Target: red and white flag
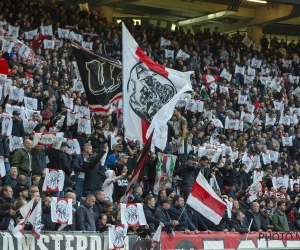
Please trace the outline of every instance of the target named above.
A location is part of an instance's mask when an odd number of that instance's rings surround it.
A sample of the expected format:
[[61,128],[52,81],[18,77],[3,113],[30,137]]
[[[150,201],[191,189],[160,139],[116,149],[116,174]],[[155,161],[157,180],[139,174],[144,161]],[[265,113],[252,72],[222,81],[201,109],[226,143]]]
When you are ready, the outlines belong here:
[[257,199],[257,196],[260,191],[262,191],[262,176],[258,177],[260,178],[257,178],[255,182],[253,182],[253,183],[250,187],[249,192],[248,190],[248,195],[251,202]]
[[127,228],[129,228],[125,225],[112,225],[112,226],[108,228],[109,244],[109,249],[120,249],[125,247],[125,240],[127,233]]
[[42,200],[40,199],[38,203],[30,215],[28,219],[28,222],[30,222],[32,226],[32,231],[34,235],[35,235],[37,239],[40,239],[42,223]]
[[121,223],[125,225],[132,226],[136,226],[145,225],[147,224],[144,213],[143,206],[141,203],[130,203],[124,204],[126,203],[121,203]]
[[148,159],[150,150],[151,149],[151,145],[153,134],[152,132],[146,143],[144,147],[141,152],[136,164],[136,166],[132,173],[127,187],[124,195],[121,197],[120,202],[127,203],[131,202],[130,201],[130,197],[135,185],[141,179],[143,172],[144,167]]
[[227,206],[221,199],[214,191],[200,171],[190,194],[187,200],[187,203],[196,210],[217,225],[219,224],[222,218]]
[[161,231],[162,229],[161,224],[157,229],[151,241],[150,246],[150,250],[154,250],[156,245],[160,242],[161,235]]
[[63,133],[61,132],[46,132],[42,133],[35,133],[33,139],[33,146],[40,145],[41,145],[53,148],[60,149],[62,141],[63,141]]
[[88,119],[82,118],[78,118],[78,128],[77,132],[80,134],[91,134],[91,121]]
[[34,128],[38,125],[38,121],[36,121],[30,118],[26,119],[23,119],[23,123],[24,131],[29,134],[33,131]]
[[77,140],[78,139],[68,138],[64,138],[63,141],[68,143],[69,147],[68,152],[67,150],[67,154],[72,155],[81,154],[81,151],[80,146]]
[[62,198],[52,197],[51,206],[51,218],[52,222],[53,222],[65,225],[69,225],[73,223],[72,220],[73,219],[72,214],[73,216],[72,207],[72,199]]
[[12,233],[19,241],[21,239],[24,233],[24,229],[26,222],[27,222],[30,215],[31,214],[33,205],[34,199],[32,199],[26,204],[19,209],[21,210],[19,210],[23,218],[24,219],[21,219],[19,223],[13,228]]
[[[160,128],[166,127],[167,121],[173,116],[173,109],[183,93],[187,91],[192,91],[190,80],[190,76],[193,72],[181,72],[167,68],[151,60],[138,45],[129,32],[123,22],[122,27],[123,49],[123,54],[126,59],[123,63],[123,92],[124,114],[125,137],[135,139],[141,142],[145,142],[155,128],[154,133],[161,133]],[[166,140],[165,143],[159,143],[166,145]]]
[[65,176],[63,170],[53,169],[45,168],[46,172],[45,179],[43,184],[42,191],[52,192],[56,192],[64,190],[63,189]]
[[23,143],[23,137],[11,136],[9,136],[9,146],[10,152],[12,152],[17,149],[20,148]]
[[62,95],[62,98],[66,107],[67,108],[73,110],[73,98],[70,98],[64,95]]
[[69,126],[74,126],[76,121],[77,117],[78,114],[75,112],[69,112],[68,110],[67,114],[67,118],[66,125]]

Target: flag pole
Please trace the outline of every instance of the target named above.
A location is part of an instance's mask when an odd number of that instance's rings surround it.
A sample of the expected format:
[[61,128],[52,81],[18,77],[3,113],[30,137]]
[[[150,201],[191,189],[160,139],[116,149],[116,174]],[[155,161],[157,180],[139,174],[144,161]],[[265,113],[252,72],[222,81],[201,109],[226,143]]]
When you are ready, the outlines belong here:
[[250,222],[250,224],[248,230],[247,237],[246,238],[246,242],[248,239],[249,231],[251,227],[253,221],[253,217]]
[[[178,223],[183,214],[185,210],[186,206],[186,203],[185,206],[184,206],[182,211],[178,219],[177,218]],[[177,226],[174,226],[172,230],[173,231],[175,230],[173,229]]]

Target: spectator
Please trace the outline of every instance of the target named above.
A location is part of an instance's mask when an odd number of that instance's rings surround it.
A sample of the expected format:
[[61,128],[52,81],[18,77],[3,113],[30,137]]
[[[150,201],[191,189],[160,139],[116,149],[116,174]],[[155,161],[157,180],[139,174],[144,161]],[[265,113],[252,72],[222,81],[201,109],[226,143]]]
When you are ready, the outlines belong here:
[[5,175],[2,180],[3,186],[7,185],[13,187],[17,184],[18,180],[17,182],[18,171],[16,167],[11,167],[8,173],[8,174]]
[[99,216],[104,212],[105,195],[104,191],[103,190],[99,190],[95,192],[95,199],[96,197],[95,205],[93,207],[94,212]]
[[14,204],[15,200],[15,198],[13,196],[13,191],[11,187],[9,186],[3,186],[1,189],[0,204],[2,204],[9,203]]
[[277,209],[274,213],[272,217],[272,223],[274,227],[274,231],[286,232],[290,231],[289,225],[287,219],[287,217],[285,213],[286,209],[286,205],[284,201],[278,201],[277,204]]
[[95,212],[93,211],[93,207],[95,203],[96,200],[94,195],[90,194],[89,194],[79,207],[77,208],[76,212],[76,216],[77,230],[82,231],[96,231],[96,224],[97,216]]
[[262,228],[261,218],[259,210],[260,210],[259,204],[257,202],[253,202],[251,208],[251,209],[246,212],[246,216],[249,223],[250,222],[252,221],[251,228],[250,227],[251,231],[261,232],[266,231],[267,231],[267,228]]
[[107,222],[107,216],[104,214],[100,214],[98,220],[96,227],[97,231],[101,232],[100,233],[104,232],[108,230],[108,226],[109,227],[112,225],[108,223]]
[[112,195],[113,197],[114,187],[113,183],[114,183],[125,176],[125,173],[122,174],[117,177],[115,175],[115,171],[111,170],[107,170],[105,173],[106,177],[106,179],[103,184],[102,188],[105,194],[105,199],[106,201],[110,201],[112,202],[113,200]]
[[167,231],[167,232],[172,234],[173,238],[175,235],[173,230],[174,229],[172,228],[180,224],[178,223],[180,222],[172,220],[174,221],[172,221],[168,213],[168,211],[170,208],[171,204],[168,199],[162,199],[160,200],[160,204],[156,209],[154,215],[155,218],[159,221],[163,223],[164,225],[163,231]]
[[32,164],[32,157],[31,153],[32,145],[33,145],[31,140],[27,139],[26,139],[23,144],[23,146],[15,151],[13,155],[12,161],[12,165],[13,167],[17,167],[19,175],[20,174],[22,174],[26,176],[27,177],[27,181],[29,185],[31,184]]
[[234,231],[241,233],[249,233],[250,231],[247,218],[246,219],[245,215],[239,210],[235,212],[235,219],[231,220],[230,225],[230,227],[234,229]]

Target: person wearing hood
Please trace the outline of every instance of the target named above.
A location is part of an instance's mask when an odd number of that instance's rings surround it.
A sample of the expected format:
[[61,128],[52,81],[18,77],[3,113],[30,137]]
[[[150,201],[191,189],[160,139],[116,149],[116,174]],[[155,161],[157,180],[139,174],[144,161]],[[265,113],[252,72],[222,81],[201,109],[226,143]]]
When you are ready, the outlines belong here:
[[31,140],[27,139],[26,139],[21,147],[14,152],[12,159],[11,164],[13,167],[17,167],[18,171],[19,174],[23,174],[27,177],[28,185],[31,185],[32,164],[32,157],[31,152],[32,146],[33,144]]
[[95,204],[96,199],[94,195],[91,194],[90,193],[77,209],[76,212],[76,216],[77,230],[82,231],[96,231],[96,227],[97,215],[93,210],[93,207]]
[[105,200],[113,202],[114,184],[116,182],[121,179],[125,177],[126,174],[124,173],[116,177],[115,172],[114,170],[107,170],[105,173],[106,179],[103,184],[102,189],[104,191],[105,195]]

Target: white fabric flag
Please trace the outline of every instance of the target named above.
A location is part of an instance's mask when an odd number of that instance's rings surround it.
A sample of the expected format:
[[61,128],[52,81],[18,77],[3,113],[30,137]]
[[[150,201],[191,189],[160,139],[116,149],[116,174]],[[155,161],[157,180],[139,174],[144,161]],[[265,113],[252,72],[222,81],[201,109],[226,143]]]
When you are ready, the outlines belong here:
[[258,59],[254,58],[252,58],[251,63],[251,67],[256,68],[260,68],[261,66],[262,61]]
[[23,137],[11,136],[13,135],[9,136],[9,144],[10,152],[15,152],[13,151],[17,149],[20,148],[23,143]]
[[233,74],[231,74],[224,68],[220,75],[220,77],[224,78],[225,79],[229,82],[231,81],[232,75]]
[[49,26],[40,26],[40,28],[42,35],[51,36],[53,35],[52,25],[47,25]]
[[154,235],[151,240],[150,250],[154,250],[156,245],[160,242],[161,236],[162,227],[163,226],[159,225]]
[[67,152],[67,154],[72,155],[77,155],[81,154],[81,151],[79,143],[77,139],[69,138],[64,138],[63,141],[68,143],[69,147],[69,148]]
[[165,58],[170,58],[174,59],[174,50],[171,50],[165,49]]
[[19,37],[19,33],[20,27],[18,26],[19,27],[15,27],[11,25],[9,25],[8,30],[8,34],[12,36]]
[[55,45],[55,41],[53,40],[48,40],[46,39],[43,41],[44,49],[54,49]]
[[16,86],[14,86],[10,88],[9,97],[9,99],[17,102],[22,102],[24,98],[24,89],[15,87]]
[[178,58],[182,58],[184,60],[190,58],[190,55],[186,53],[180,49],[177,54],[176,56],[176,60]]
[[24,101],[23,99],[25,107],[29,109],[36,110],[38,109],[38,100],[36,98],[24,97]]
[[251,185],[249,190],[248,193],[250,196],[250,200],[251,202],[256,199],[257,199],[257,195],[262,189],[262,176],[260,176],[260,177],[255,180],[257,181],[254,181],[252,185]]
[[62,132],[46,132],[44,133],[35,133],[33,139],[33,146],[40,145],[41,145],[58,149],[60,149],[63,138],[64,133]]
[[282,142],[283,146],[293,146],[293,140],[292,136],[288,137],[283,137],[282,135]]
[[69,109],[73,110],[73,98],[70,98],[64,95],[62,95],[62,98],[66,107]]
[[247,46],[249,49],[253,44],[253,42],[246,36],[245,36],[242,41],[243,45],[244,43],[246,47]]
[[285,176],[272,177],[272,181],[273,187],[275,187],[278,191],[280,187],[283,186],[287,188],[288,188],[288,186],[289,176],[287,175],[283,175]]
[[[123,54],[126,59],[123,63],[123,83],[123,91],[124,115],[125,137],[135,139],[141,142],[145,142],[155,128],[154,135],[161,128],[165,128],[168,120],[172,117],[174,108],[178,100],[185,91],[192,91],[190,80],[191,72],[181,72],[163,67],[163,66],[155,63],[148,57],[144,53],[133,38],[123,23]],[[165,143],[153,141],[155,145],[166,145],[166,140]],[[149,128],[149,123],[151,123]]]
[[80,118],[86,116],[90,117],[90,110],[89,108],[85,106],[81,106],[75,105],[74,112],[78,113],[77,118]]
[[12,118],[8,117],[4,117],[2,123],[2,135],[5,136],[10,136],[12,132],[13,121]]
[[77,132],[81,134],[91,134],[91,121],[87,119],[82,118],[78,118],[78,128]]
[[109,249],[120,249],[125,247],[125,240],[127,233],[127,229],[129,228],[125,225],[112,225],[112,226],[108,228],[109,247]]
[[58,223],[64,225],[69,225],[73,223],[72,208],[72,199],[62,198],[52,197],[51,206],[51,218],[52,222]]
[[11,43],[10,42],[6,40],[1,38],[2,45],[1,50],[4,51],[8,51],[11,45]]
[[245,67],[240,66],[236,65],[235,68],[235,74],[240,74],[244,75],[245,73]]
[[31,40],[35,37],[34,36],[38,35],[38,29],[33,29],[35,30],[31,30],[27,32],[23,32],[25,33],[25,37],[27,40]]
[[27,222],[32,210],[34,199],[33,199],[19,209],[20,212],[23,218],[24,219],[21,219],[19,223],[16,225],[12,231],[12,234],[20,241],[23,236],[25,224]]
[[200,171],[191,192],[188,198],[186,203],[187,203],[201,214],[211,221],[217,225],[219,224],[227,207],[226,205],[214,191]]
[[30,222],[32,226],[32,231],[35,236],[39,241],[41,233],[42,219],[42,199],[40,199],[38,203],[30,215],[28,219],[28,222]]
[[42,191],[51,192],[55,192],[62,191],[63,189],[65,177],[63,170],[53,169],[45,168],[46,172],[45,179],[43,184]]
[[67,29],[58,28],[58,37],[61,38],[69,38],[69,33],[71,32]]
[[28,118],[30,119],[23,119],[23,123],[24,131],[25,132],[29,134],[33,131],[34,128],[38,125],[38,121],[36,121],[32,119]]
[[77,118],[77,113],[75,112],[69,112],[68,110],[67,116],[67,120],[66,125],[69,126],[74,126],[75,123]]
[[132,203],[124,204],[126,203],[121,203],[121,222],[123,225],[134,226],[146,225],[147,224],[144,213],[143,209],[143,205],[140,203]]
[[247,96],[240,93],[238,96],[238,104],[246,104],[247,98]]
[[75,79],[73,85],[74,92],[84,93],[85,92],[83,83],[82,82],[82,81]]
[[82,47],[92,50],[93,48],[93,42],[86,42],[82,41],[81,43]]
[[5,167],[4,158],[0,158],[0,178],[2,178],[6,175],[6,171]]
[[161,41],[160,46],[170,46],[171,45],[171,41],[163,38],[164,37],[161,37]]

